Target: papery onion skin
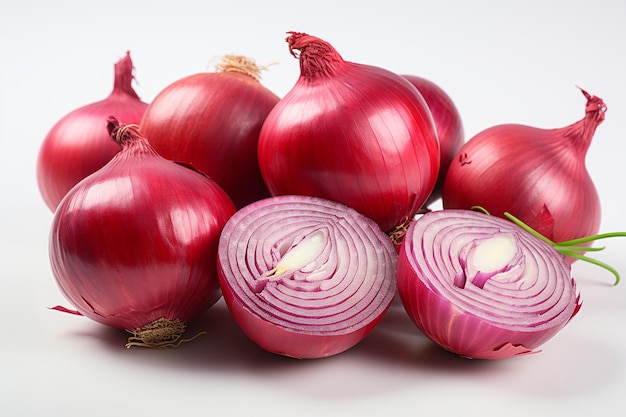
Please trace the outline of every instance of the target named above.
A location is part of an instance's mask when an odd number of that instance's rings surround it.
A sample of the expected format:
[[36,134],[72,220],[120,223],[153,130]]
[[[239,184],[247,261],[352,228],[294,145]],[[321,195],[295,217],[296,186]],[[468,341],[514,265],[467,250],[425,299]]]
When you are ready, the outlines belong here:
[[53,274],[62,293],[84,316],[109,326],[133,331],[162,318],[186,323],[215,303],[221,296],[217,276],[216,258],[219,235],[225,223],[235,211],[234,204],[222,189],[212,180],[199,172],[167,160],[158,155],[133,125],[122,125],[114,132],[126,127],[127,131],[121,138],[123,149],[102,168],[84,179],[63,198],[54,216],[49,241],[50,258]]
[[[397,253],[391,242],[374,221],[340,203],[308,196],[292,195],[274,197],[258,201],[239,210],[227,223],[220,239],[218,259],[218,274],[225,302],[234,319],[246,335],[261,348],[275,354],[304,359],[323,358],[341,353],[356,345],[372,331],[387,310],[396,293],[396,281]],[[273,281],[264,280],[263,274],[285,263],[287,257],[302,249],[315,236],[326,236],[316,251],[310,250],[303,253],[315,254],[308,264],[272,277]]]
[[[398,260],[398,293],[405,309],[415,324],[426,336],[445,349],[464,357],[478,359],[501,359],[536,352],[539,347],[563,329],[580,309],[581,305],[574,280],[571,276],[570,266],[554,248],[506,219],[470,210],[447,209],[426,213],[411,224],[403,241]],[[479,275],[467,274],[476,263],[468,261],[474,259],[466,255],[473,245],[491,238],[504,236],[514,239],[518,252],[511,262],[499,270],[503,272],[486,280],[472,280]],[[512,265],[517,265],[522,269],[513,269]]]
[[295,85],[272,110],[263,125],[259,140],[259,163],[263,177],[272,195],[302,194],[336,201],[353,208],[376,221],[384,232],[388,232],[411,219],[422,206],[432,191],[438,174],[439,164],[439,145],[431,114],[419,91],[402,76],[378,67],[345,61],[331,45],[320,39],[303,33],[291,32],[287,38],[291,53],[299,57],[300,75]]
[[159,154],[168,159],[188,163],[213,178],[229,195],[238,208],[270,195],[261,175],[258,164],[257,149],[259,133],[266,116],[279,100],[278,96],[261,84],[259,78],[262,67],[256,66],[249,57],[226,55],[216,72],[204,72],[184,77],[170,84],[158,94],[150,104],[141,122],[141,130]]
[[417,88],[422,95],[432,115],[440,145],[440,165],[438,178],[435,187],[424,206],[429,206],[441,198],[443,183],[449,167],[453,159],[456,155],[465,141],[465,136],[463,122],[459,111],[456,105],[450,96],[437,84],[430,80],[419,76],[407,74],[403,74],[403,76]]
[[114,65],[115,74],[113,90],[106,99],[83,106],[67,114],[56,123],[47,134],[40,148],[36,166],[38,186],[43,199],[50,210],[54,211],[64,195],[81,180],[105,165],[120,150],[120,146],[111,140],[105,126],[106,117],[113,115],[123,123],[139,123],[148,105],[140,99],[132,87],[133,67],[129,51],[127,54]]
[[597,127],[604,120],[606,107],[601,99],[582,90],[587,100],[585,117],[572,125],[556,129],[542,129],[526,125],[508,124],[495,126],[478,133],[462,146],[449,169],[444,184],[442,200],[444,208],[469,209],[474,206],[482,207],[491,214],[502,218],[506,210],[544,236],[557,243],[596,234],[599,230],[601,218],[601,204],[596,188],[585,166],[585,156]]

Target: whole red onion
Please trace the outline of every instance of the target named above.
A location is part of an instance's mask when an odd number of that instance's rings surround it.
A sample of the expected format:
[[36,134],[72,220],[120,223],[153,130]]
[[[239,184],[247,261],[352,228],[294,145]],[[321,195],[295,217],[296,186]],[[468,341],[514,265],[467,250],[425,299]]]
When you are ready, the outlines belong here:
[[47,206],[54,211],[62,197],[78,182],[105,165],[120,150],[120,146],[111,140],[105,128],[106,117],[113,115],[123,123],[139,123],[148,104],[141,101],[131,85],[133,78],[133,65],[128,51],[126,55],[114,65],[115,74],[113,90],[106,99],[83,106],[71,112],[62,118],[54,125],[45,138],[39,152],[36,169],[39,189]]
[[507,124],[491,127],[477,134],[462,146],[450,167],[445,180],[442,199],[444,208],[470,208],[478,205],[494,216],[503,217],[503,212],[509,212],[549,239],[560,242],[595,234],[599,229],[601,217],[600,200],[594,184],[585,166],[585,157],[597,127],[605,118],[606,107],[602,99],[582,91],[587,100],[585,117],[572,125],[556,129],[544,129],[518,124]]
[[427,199],[434,187],[439,170],[439,145],[431,114],[419,91],[405,78],[382,68],[345,61],[329,43],[304,33],[290,32],[287,41],[291,53],[300,59],[300,76],[295,85],[272,110],[263,124],[259,140],[259,162],[262,175],[272,195],[298,194],[313,196],[340,202],[375,220],[384,232],[389,232],[411,220]]
[[427,104],[433,118],[440,145],[440,167],[436,185],[424,206],[428,206],[441,198],[443,183],[449,167],[454,157],[464,143],[465,139],[464,130],[461,116],[455,104],[451,98],[440,86],[425,78],[413,75],[402,75],[419,90]]
[[150,104],[141,122],[141,131],[149,139],[152,146],[166,159],[188,163],[213,178],[229,195],[238,208],[269,195],[258,166],[257,149],[259,133],[266,116],[280,98],[259,82],[262,67],[256,65],[252,59],[241,56],[227,55],[219,65],[216,72],[206,72],[188,76],[174,82],[161,91]]
[[121,125],[113,118],[108,126],[113,138],[123,148],[103,168],[90,175],[69,191],[60,203],[53,219],[49,242],[52,271],[61,291],[82,315],[106,325],[131,331],[134,335],[128,345],[167,346],[177,342],[189,321],[220,299],[216,261],[219,235],[226,222],[235,211],[232,201],[215,182],[199,172],[167,160],[158,155],[138,131],[136,125]]
[[571,275],[570,266],[554,247],[508,220],[470,210],[447,209],[426,213],[411,224],[404,238],[398,260],[398,293],[408,314],[422,332],[440,346],[461,356],[479,359],[500,359],[533,352],[562,329],[580,309],[581,304]]
[[366,337],[381,319],[396,293],[397,251],[374,221],[340,203],[309,196],[292,195],[269,198],[255,202],[239,210],[227,223],[220,238],[218,261],[219,280],[227,307],[245,334],[263,349],[276,354],[300,358],[319,358],[334,355],[349,349]]

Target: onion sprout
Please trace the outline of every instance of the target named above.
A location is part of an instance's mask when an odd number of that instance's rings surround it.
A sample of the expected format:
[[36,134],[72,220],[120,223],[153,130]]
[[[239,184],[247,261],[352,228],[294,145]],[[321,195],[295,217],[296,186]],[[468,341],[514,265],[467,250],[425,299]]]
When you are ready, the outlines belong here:
[[[606,247],[595,247],[579,246],[586,243],[593,242],[602,239],[617,237],[626,237],[626,232],[621,232],[623,231],[603,233],[556,243],[538,232],[515,216],[508,212],[504,212],[505,217],[532,235],[552,246],[555,250],[563,255],[598,266],[612,273],[615,277],[614,285],[618,284],[620,280],[620,274],[615,268],[601,261],[582,254],[579,252],[596,252],[604,250]],[[486,214],[490,214],[487,210],[479,206],[473,206],[472,209],[484,212]]]

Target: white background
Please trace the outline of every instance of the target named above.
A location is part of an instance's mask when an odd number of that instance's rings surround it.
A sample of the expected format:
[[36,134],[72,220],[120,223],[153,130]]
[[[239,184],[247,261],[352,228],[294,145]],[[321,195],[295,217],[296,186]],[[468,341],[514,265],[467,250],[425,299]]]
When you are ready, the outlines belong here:
[[[612,288],[612,276],[599,268],[577,263],[573,269],[584,303],[581,313],[536,355],[495,362],[463,360],[433,347],[414,327],[398,304],[394,306],[379,327],[357,347],[330,359],[302,361],[274,356],[260,350],[239,331],[221,302],[193,324],[190,331],[207,330],[209,334],[175,350],[125,349],[126,334],[84,319],[46,309],[66,302],[57,289],[47,261],[47,235],[52,216],[40,197],[35,178],[35,162],[40,143],[53,124],[70,110],[106,97],[112,88],[113,64],[129,50],[135,65],[136,91],[147,102],[177,78],[211,69],[217,57],[230,52],[254,57],[259,64],[274,64],[263,76],[262,83],[282,97],[298,78],[298,63],[289,53],[284,39],[288,30],[307,32],[331,42],[345,59],[430,78],[446,90],[460,109],[468,137],[494,124],[513,122],[549,128],[565,126],[583,117],[585,101],[577,85],[603,98],[608,106],[605,122],[598,129],[586,160],[603,202],[602,231],[624,230],[626,86],[626,2],[622,1],[383,1],[186,1],[24,1],[3,2],[0,8],[0,138],[1,142],[0,289],[0,416],[30,416],[207,415],[239,415],[308,416],[377,414],[406,415],[555,416],[590,416],[600,411],[606,416],[626,416],[626,282]],[[626,239],[614,239],[598,256],[626,274]]]

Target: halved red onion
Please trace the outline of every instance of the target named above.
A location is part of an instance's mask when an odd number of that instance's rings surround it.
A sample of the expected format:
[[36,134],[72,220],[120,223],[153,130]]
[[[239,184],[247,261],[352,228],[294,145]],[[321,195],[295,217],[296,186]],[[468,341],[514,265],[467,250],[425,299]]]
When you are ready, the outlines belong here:
[[405,236],[398,260],[398,292],[406,311],[420,330],[441,347],[464,357],[486,359],[500,359],[533,352],[563,328],[579,310],[581,305],[569,265],[563,256],[547,243],[529,233],[511,221],[472,210],[448,209],[427,213],[412,223]]
[[300,358],[317,358],[330,356],[347,350],[362,340],[374,328],[388,308],[396,292],[397,253],[390,240],[374,221],[342,204],[315,197],[287,195],[257,201],[239,210],[227,223],[220,238],[218,258],[218,273],[224,299],[235,320],[247,336],[263,349],[276,354]]

